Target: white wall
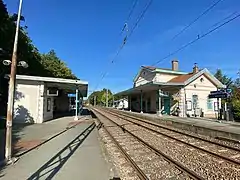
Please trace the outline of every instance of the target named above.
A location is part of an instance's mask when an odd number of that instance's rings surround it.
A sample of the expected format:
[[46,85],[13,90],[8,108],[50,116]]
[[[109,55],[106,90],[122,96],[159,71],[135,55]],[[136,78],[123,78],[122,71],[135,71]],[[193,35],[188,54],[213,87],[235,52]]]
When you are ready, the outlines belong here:
[[34,82],[33,83],[30,81],[21,81],[17,80],[16,83],[15,99],[14,110],[14,121],[18,123],[22,123],[33,122],[37,123],[39,117],[38,115],[39,101],[38,96],[41,85],[41,84]]
[[128,101],[126,100],[121,101],[123,100],[121,100],[117,105],[116,107],[119,108],[123,108],[123,106],[126,110],[128,107]]
[[[217,88],[208,78],[203,75],[185,87],[186,97],[187,102],[188,100],[192,101],[192,96],[194,95],[198,95],[198,108],[200,108],[203,110],[205,118],[206,117],[215,117],[214,104],[214,102],[217,102],[217,99],[212,99],[212,110],[208,109],[207,103],[208,101],[208,96],[210,93],[210,91],[216,91],[217,89]],[[188,111],[187,113],[192,114],[194,114],[193,109],[192,111]],[[204,80],[202,81],[201,82],[201,77]]]
[[141,70],[140,76],[138,78],[135,83],[135,85],[136,87],[147,83],[150,82],[154,81],[155,82],[167,82],[172,79],[178,76],[179,76],[179,75],[163,73],[153,73],[143,69],[144,70]]
[[171,74],[161,73],[157,73],[155,78],[154,79],[155,82],[167,82],[172,79],[180,75]]
[[154,76],[155,78],[155,73],[150,72],[147,70],[143,70],[145,69],[141,70],[139,71],[141,71],[140,74],[140,75],[136,81],[135,84],[136,87],[147,83],[153,81]]

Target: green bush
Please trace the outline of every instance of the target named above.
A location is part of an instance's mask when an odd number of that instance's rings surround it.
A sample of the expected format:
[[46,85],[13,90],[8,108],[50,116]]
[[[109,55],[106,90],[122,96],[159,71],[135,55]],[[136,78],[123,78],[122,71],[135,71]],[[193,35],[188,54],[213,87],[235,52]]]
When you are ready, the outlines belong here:
[[233,115],[235,120],[240,120],[240,100],[236,99],[238,100],[235,100],[232,102],[233,106]]

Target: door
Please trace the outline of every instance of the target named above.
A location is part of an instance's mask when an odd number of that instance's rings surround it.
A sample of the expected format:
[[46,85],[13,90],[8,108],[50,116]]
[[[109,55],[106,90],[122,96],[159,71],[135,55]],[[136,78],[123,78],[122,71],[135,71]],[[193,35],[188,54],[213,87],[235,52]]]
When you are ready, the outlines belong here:
[[164,98],[164,114],[166,114],[170,115],[170,98]]

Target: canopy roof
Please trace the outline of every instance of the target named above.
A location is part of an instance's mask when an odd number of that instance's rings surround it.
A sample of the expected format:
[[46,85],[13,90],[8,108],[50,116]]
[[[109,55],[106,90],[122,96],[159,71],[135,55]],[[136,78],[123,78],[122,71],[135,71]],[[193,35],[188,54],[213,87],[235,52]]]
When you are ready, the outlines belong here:
[[[16,80],[32,81],[39,82],[43,82],[49,87],[56,87],[56,88],[65,90],[68,93],[74,93],[76,89],[78,89],[80,94],[84,97],[88,96],[87,95],[88,86],[88,82],[80,80],[70,79],[57,78],[49,77],[32,76],[24,75],[16,75]],[[9,75],[6,76],[9,78]]]
[[172,79],[167,82],[154,82],[156,81],[149,82],[145,84],[135,87],[129,89],[118,93],[115,95],[126,96],[133,94],[138,94],[145,91],[145,92],[150,91],[157,90],[161,89],[161,90],[173,88],[177,88],[187,86],[187,85],[195,80],[199,77],[204,74],[216,87],[220,88],[224,88],[227,86],[223,85],[217,78],[215,78],[206,68],[196,73],[192,73],[184,74],[178,76]]

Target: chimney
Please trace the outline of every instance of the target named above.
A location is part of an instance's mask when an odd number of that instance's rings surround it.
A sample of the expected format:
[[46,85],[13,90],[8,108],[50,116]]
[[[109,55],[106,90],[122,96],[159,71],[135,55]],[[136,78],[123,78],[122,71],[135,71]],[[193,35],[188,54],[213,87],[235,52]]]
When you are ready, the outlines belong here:
[[193,73],[198,73],[199,71],[199,69],[196,62],[195,64],[194,62]]
[[174,71],[178,71],[179,69],[179,65],[178,60],[173,60],[172,63],[172,70]]

